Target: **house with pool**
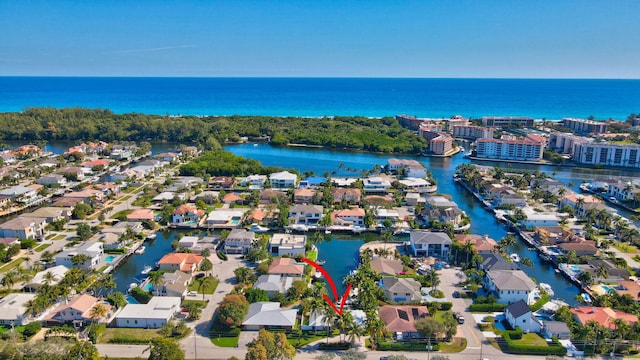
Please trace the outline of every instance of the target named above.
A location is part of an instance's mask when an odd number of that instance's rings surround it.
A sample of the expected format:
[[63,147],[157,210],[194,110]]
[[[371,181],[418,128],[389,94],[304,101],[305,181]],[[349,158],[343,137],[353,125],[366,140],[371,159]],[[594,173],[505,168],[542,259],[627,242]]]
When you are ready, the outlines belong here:
[[[103,242],[95,241],[97,242],[85,242],[75,249],[66,250],[56,254],[55,259],[56,265],[63,265],[69,268],[76,267],[74,263],[74,257],[80,255],[85,255],[89,258],[84,263],[76,265],[79,267],[87,269],[94,269],[99,264],[101,259],[104,254]],[[109,262],[107,258],[105,262]]]

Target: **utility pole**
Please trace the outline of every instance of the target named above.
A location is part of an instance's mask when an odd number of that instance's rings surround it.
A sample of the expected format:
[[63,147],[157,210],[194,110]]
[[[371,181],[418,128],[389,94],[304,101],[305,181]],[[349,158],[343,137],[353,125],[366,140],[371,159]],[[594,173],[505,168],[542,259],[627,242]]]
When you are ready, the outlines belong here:
[[482,360],[483,358],[483,343],[481,339],[480,342],[480,359],[478,360]]
[[194,340],[194,354],[195,360],[197,360],[197,347],[196,330],[195,326],[193,330],[194,334],[193,338]]

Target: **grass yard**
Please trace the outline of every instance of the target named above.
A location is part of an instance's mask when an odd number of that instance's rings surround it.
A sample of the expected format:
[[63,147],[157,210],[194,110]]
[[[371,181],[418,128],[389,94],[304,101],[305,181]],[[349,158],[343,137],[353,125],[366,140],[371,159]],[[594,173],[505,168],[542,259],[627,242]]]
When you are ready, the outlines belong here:
[[313,250],[306,252],[306,257],[311,260],[315,261],[317,258],[318,252],[314,250]]
[[[196,280],[191,283],[188,288],[188,291],[195,291],[200,293],[209,294],[213,294],[215,291],[219,282],[217,278],[211,276],[207,276]],[[204,282],[207,284],[201,288],[200,285]]]
[[55,236],[53,239],[54,241],[61,240],[65,239],[67,236],[63,234],[62,234]]
[[629,253],[634,254],[640,252],[640,251],[636,246],[623,243],[615,243],[614,246],[615,248],[624,253]]
[[33,249],[37,252],[40,252],[46,249],[52,245],[50,244],[43,244],[38,246]]
[[237,346],[239,340],[239,336],[235,336],[237,337],[227,337],[211,338],[211,342],[215,345],[221,347],[226,347],[233,348]]
[[518,340],[511,340],[515,343],[523,344],[524,345],[537,346],[541,346],[543,347],[548,345],[546,340],[537,334],[533,333],[526,333],[528,334],[523,334],[522,339]]
[[130,339],[138,341],[146,340],[150,340],[157,337],[161,337],[163,336],[159,333],[159,329],[151,329],[129,328],[106,328],[103,333],[100,337],[98,343],[109,343],[110,340],[115,339]]
[[[299,335],[292,332],[287,333],[287,340],[289,344],[297,348],[305,346],[313,342],[321,340],[326,338],[326,331],[320,330],[316,332],[310,331],[304,331]],[[332,330],[331,336],[339,335],[339,330]]]
[[25,258],[20,257],[0,267],[0,272],[5,272],[12,269],[26,260]]
[[439,349],[441,352],[450,353],[458,353],[464,350],[467,346],[467,339],[465,338],[456,338],[458,337],[452,339],[454,340],[450,343],[440,343],[439,345]]

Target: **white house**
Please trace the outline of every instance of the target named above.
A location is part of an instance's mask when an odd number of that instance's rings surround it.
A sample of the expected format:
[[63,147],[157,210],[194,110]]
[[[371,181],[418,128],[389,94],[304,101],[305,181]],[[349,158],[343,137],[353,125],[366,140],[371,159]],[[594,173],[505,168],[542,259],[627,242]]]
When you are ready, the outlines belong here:
[[277,293],[286,294],[288,290],[292,285],[294,280],[299,280],[291,276],[283,276],[276,274],[266,274],[259,277],[254,284],[253,288],[262,290],[266,291],[268,296],[271,297]]
[[409,177],[398,181],[403,184],[407,190],[414,191],[418,193],[429,193],[437,191],[437,187],[427,180],[423,178]]
[[297,180],[297,175],[286,171],[281,171],[283,172],[272,173],[269,177],[270,182],[272,187],[275,188],[286,189],[291,187],[295,187]]
[[244,229],[232,229],[225,241],[224,249],[227,254],[245,254],[249,252],[252,248],[255,240],[255,233],[248,231]]
[[389,180],[384,179],[380,177],[371,177],[363,180],[363,188],[366,193],[382,193],[386,192],[390,187],[391,189],[391,184]]
[[104,252],[103,243],[98,241],[99,242],[88,242],[84,243],[74,250],[67,250],[56,254],[55,259],[56,265],[63,265],[69,268],[74,267],[73,260],[74,256],[79,255],[86,255],[89,259],[79,266],[83,268],[94,268],[99,263]]
[[295,325],[297,313],[298,309],[280,309],[280,302],[255,302],[257,303],[250,304],[248,312],[244,319],[242,325],[245,330],[258,330],[261,328],[270,328],[293,329]]
[[410,177],[427,177],[426,169],[423,164],[415,160],[400,159],[392,158],[387,160],[387,167],[389,170],[397,172],[398,170],[403,169],[405,176]]
[[291,256],[302,255],[305,253],[306,235],[282,234],[273,234],[268,248],[272,254],[276,256],[289,255]]
[[250,175],[244,178],[240,183],[241,186],[248,186],[250,190],[251,189],[262,189],[266,183],[267,177],[266,175],[260,175],[254,174],[256,175]]
[[7,325],[13,325],[18,326],[27,324],[33,320],[29,315],[25,314],[27,301],[28,302],[36,298],[36,293],[10,293],[0,300],[0,324]]
[[323,207],[320,205],[294,205],[289,210],[289,224],[316,225],[322,219],[323,215]]
[[518,326],[524,333],[538,333],[541,329],[541,322],[534,317],[530,308],[524,300],[519,300],[513,303],[512,303],[505,308],[504,314],[505,318],[514,330]]
[[210,212],[207,217],[205,222],[207,226],[213,227],[217,226],[230,227],[235,227],[239,226],[244,215],[245,211],[241,210],[229,209],[225,209],[223,210],[215,210]]
[[130,328],[160,328],[170,320],[171,320],[176,313],[180,311],[181,297],[163,297],[155,296],[146,304],[129,304],[124,307],[116,317],[116,326]]
[[538,226],[558,226],[559,220],[556,214],[546,213],[529,212],[525,211],[526,218],[519,223],[526,228],[530,229],[534,228]]
[[354,208],[338,210],[334,211],[332,215],[333,224],[342,226],[365,227],[364,220],[366,214],[364,208]]
[[451,248],[452,241],[446,233],[442,232],[421,231],[412,231],[410,234],[410,248],[412,251],[414,256],[421,257],[431,256],[445,259],[449,257]]
[[487,290],[495,294],[499,303],[504,303],[508,304],[523,300],[527,304],[531,304],[535,302],[533,291],[537,285],[529,278],[527,274],[520,270],[491,270],[486,272],[485,284]]
[[59,283],[63,279],[69,268],[63,265],[57,265],[44,270],[37,273],[35,275],[31,280],[28,286],[31,289],[39,289],[43,284],[47,283],[50,285],[55,285]]
[[0,237],[10,238],[29,239],[38,238],[46,233],[46,227],[47,223],[46,218],[20,216],[4,223],[0,224]]
[[59,186],[64,186],[67,184],[67,180],[63,175],[57,174],[48,174],[50,175],[45,175],[36,180],[36,183],[41,185],[50,186],[58,185]]
[[190,249],[194,247],[195,247],[199,240],[198,236],[185,236],[180,239],[178,243],[180,247],[182,247]]

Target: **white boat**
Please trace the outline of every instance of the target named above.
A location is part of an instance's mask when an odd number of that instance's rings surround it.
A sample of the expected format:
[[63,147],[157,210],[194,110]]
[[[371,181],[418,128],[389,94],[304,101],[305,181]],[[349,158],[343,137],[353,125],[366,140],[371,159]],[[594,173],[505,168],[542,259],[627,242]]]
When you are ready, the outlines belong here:
[[554,295],[554,292],[552,288],[549,284],[545,283],[541,283],[540,282],[539,287],[543,290],[551,297],[555,296]]
[[318,279],[322,278],[323,275],[322,274],[320,271],[316,271],[314,275],[316,279]]
[[325,230],[325,234],[331,234],[331,230],[327,229]]
[[152,233],[152,234],[147,235],[146,240],[152,240],[156,239],[157,235],[156,233]]
[[591,299],[590,295],[587,293],[582,293],[581,296],[583,299],[585,303],[591,303],[592,300]]
[[149,272],[153,270],[153,267],[149,265],[146,265],[141,272],[141,274],[145,275],[149,273]]
[[323,265],[327,262],[324,260],[316,260],[316,263],[319,265]]
[[146,249],[146,247],[144,246],[140,246],[134,253],[139,255],[144,253]]
[[256,233],[264,233],[269,231],[270,229],[266,227],[264,227],[254,223],[254,224],[251,225],[248,231]]
[[513,253],[509,255],[509,258],[514,262],[520,262],[521,259],[520,258],[518,254],[514,253]]
[[136,287],[138,287],[138,284],[136,283],[130,283],[128,291],[130,292]]

